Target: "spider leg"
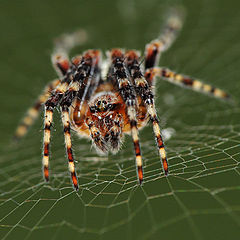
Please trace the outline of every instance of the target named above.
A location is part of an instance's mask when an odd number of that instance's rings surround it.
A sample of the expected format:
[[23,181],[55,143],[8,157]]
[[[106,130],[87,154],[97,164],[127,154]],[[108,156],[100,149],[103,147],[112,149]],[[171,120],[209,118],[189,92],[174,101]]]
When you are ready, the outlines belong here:
[[142,159],[140,146],[139,139],[136,116],[136,94],[134,88],[131,83],[129,74],[125,66],[124,60],[124,56],[121,50],[119,49],[113,49],[110,54],[112,61],[112,68],[111,66],[112,71],[110,75],[112,74],[113,82],[117,87],[126,105],[126,108],[127,114],[129,118],[131,130],[132,140],[133,138],[134,147],[136,158],[137,171],[138,175],[139,183],[141,184],[143,180],[143,176]]
[[62,119],[64,130],[64,135],[66,148],[68,159],[68,164],[69,170],[71,174],[72,182],[76,190],[78,190],[78,182],[75,170],[74,159],[72,150],[72,146],[70,130],[70,125],[69,110],[67,106],[62,106],[61,109],[62,115]]
[[[86,39],[86,34],[84,30],[80,30],[70,34],[65,34],[61,36],[55,40],[55,46],[54,53],[52,56],[52,62],[55,69],[61,79],[66,75],[68,70],[70,67],[70,63],[68,57],[68,53],[71,49],[77,45],[82,44]],[[34,122],[38,116],[41,109],[41,105],[48,100],[50,96],[52,91],[59,85],[60,88],[63,88],[59,84],[61,81],[57,79],[52,82],[45,88],[43,92],[38,98],[35,104],[28,110],[26,115],[23,119],[19,126],[17,128],[14,137],[17,140],[23,137],[27,132],[29,128]],[[73,61],[74,65],[78,59],[77,57]]]
[[28,130],[32,125],[38,116],[41,109],[42,104],[50,97],[51,93],[56,87],[60,82],[60,80],[58,79],[56,79],[46,86],[43,92],[38,98],[34,105],[28,109],[28,110],[25,116],[17,128],[15,132],[14,139],[17,140],[18,140],[25,136]]
[[217,98],[224,99],[230,99],[230,95],[229,95],[224,91],[218,88],[216,88],[208,84],[206,84],[197,79],[192,78],[181,74],[176,73],[166,68],[155,67],[155,68],[148,69],[145,73],[145,78],[150,82],[154,81],[155,76],[156,77],[161,77],[161,79],[165,80],[174,84],[184,87],[186,87],[193,90],[211,95]]
[[168,173],[168,165],[165,148],[161,134],[158,117],[157,116],[154,100],[154,96],[150,87],[149,86],[140,69],[139,58],[139,57],[135,51],[128,51],[126,54],[126,58],[127,66],[131,75],[131,77],[135,85],[138,96],[140,96],[146,107],[151,121],[153,125],[153,130],[155,135],[157,146],[158,146],[159,154],[162,160],[162,165],[166,176]]
[[72,66],[68,59],[68,54],[71,49],[77,45],[81,44],[85,41],[87,37],[85,31],[80,30],[71,34],[62,34],[59,38],[55,40],[55,46],[52,57],[52,62],[55,69],[58,74],[62,80],[60,84],[56,88],[52,94],[45,103],[44,135],[43,142],[43,160],[42,158],[44,176],[46,181],[50,180],[49,179],[49,172],[48,168],[49,164],[49,149],[51,128],[53,117],[53,109],[61,102],[62,98],[73,78],[73,72],[75,72],[76,62],[80,61],[79,58],[75,58],[72,64]]
[[62,121],[64,129],[64,133],[66,149],[68,158],[68,165],[72,180],[74,186],[77,191],[78,189],[78,182],[75,170],[73,153],[72,150],[72,146],[70,130],[70,124],[69,109],[78,92],[79,92],[82,86],[84,90],[89,87],[89,83],[93,79],[93,75],[98,67],[99,57],[99,51],[95,52],[90,50],[85,53],[73,77],[72,81],[64,95],[60,103],[62,115]]
[[169,15],[167,18],[165,26],[162,33],[160,34],[158,38],[146,45],[145,52],[145,69],[151,68],[157,65],[158,65],[159,60],[161,53],[167,50],[172,44],[176,38],[178,33],[182,26],[183,18],[182,14],[183,15],[182,11],[179,10],[181,9],[173,9],[173,10]]
[[70,34],[64,34],[57,38],[54,42],[55,45],[53,53],[51,58],[53,66],[61,79],[66,73],[69,68],[70,64],[69,62],[68,55],[71,49],[77,46],[82,44],[86,41],[87,37],[87,36],[86,32],[82,29],[79,30]]
[[43,167],[43,171],[45,179],[47,182],[49,179],[49,168],[48,170],[49,162],[49,147],[50,141],[51,129],[53,118],[53,112],[54,108],[58,105],[62,98],[64,94],[67,90],[70,83],[72,79],[72,71],[73,70],[69,69],[64,77],[52,93],[51,95],[45,103],[45,108],[44,117],[45,115],[44,122],[44,126],[43,147],[43,156],[42,161]]

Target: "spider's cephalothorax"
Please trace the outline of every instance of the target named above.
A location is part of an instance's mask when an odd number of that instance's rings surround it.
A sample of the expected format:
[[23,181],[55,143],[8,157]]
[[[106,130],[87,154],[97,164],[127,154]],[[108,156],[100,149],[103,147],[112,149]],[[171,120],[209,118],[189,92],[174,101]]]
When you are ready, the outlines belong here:
[[131,134],[133,140],[139,184],[143,182],[143,176],[142,159],[140,147],[138,130],[146,125],[149,120],[152,124],[159,154],[161,158],[163,169],[166,176],[168,173],[168,164],[164,145],[160,130],[159,122],[155,108],[154,97],[154,87],[156,77],[160,77],[164,80],[218,97],[224,99],[230,98],[227,94],[218,88],[215,88],[198,80],[176,73],[166,68],[161,68],[157,66],[161,53],[170,47],[182,25],[181,14],[176,11],[169,15],[163,33],[155,40],[146,45],[144,60],[144,64],[141,64],[140,55],[137,51],[133,50],[125,51],[121,49],[113,49],[107,53],[107,59],[102,61],[102,53],[98,50],[88,50],[81,55],[75,57],[70,61],[68,58],[68,51],[78,43],[80,34],[65,35],[56,42],[56,47],[52,59],[53,64],[60,78],[55,80],[48,85],[33,107],[29,109],[26,115],[16,131],[15,137],[19,138],[23,137],[38,115],[41,105],[44,104],[45,108],[43,150],[43,170],[45,179],[48,181],[49,177],[49,153],[50,135],[53,118],[53,111],[55,107],[59,106],[61,110],[66,149],[68,158],[68,165],[74,187],[78,190],[78,182],[75,170],[70,131],[72,128],[78,135],[90,138],[98,151],[104,153],[111,152],[115,153],[119,150],[124,134]]
[[99,92],[89,103],[89,114],[86,114],[87,117],[86,122],[89,127],[91,131],[91,137],[96,148],[102,152],[105,153],[109,151],[116,152],[118,151],[121,143],[121,139],[123,136],[123,127],[124,109],[120,97],[116,93],[108,92]]

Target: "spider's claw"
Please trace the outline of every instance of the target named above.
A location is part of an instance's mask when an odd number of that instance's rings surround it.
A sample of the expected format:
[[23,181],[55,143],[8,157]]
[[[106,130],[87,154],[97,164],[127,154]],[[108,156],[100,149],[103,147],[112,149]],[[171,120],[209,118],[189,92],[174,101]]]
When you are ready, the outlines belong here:
[[79,187],[78,186],[78,182],[77,177],[75,172],[71,172],[71,174],[72,182],[76,191],[78,191]]
[[163,167],[165,174],[165,176],[168,176],[168,164],[166,159],[164,159],[163,162]]
[[138,174],[139,184],[141,185],[143,181],[143,171],[142,166],[138,166]]

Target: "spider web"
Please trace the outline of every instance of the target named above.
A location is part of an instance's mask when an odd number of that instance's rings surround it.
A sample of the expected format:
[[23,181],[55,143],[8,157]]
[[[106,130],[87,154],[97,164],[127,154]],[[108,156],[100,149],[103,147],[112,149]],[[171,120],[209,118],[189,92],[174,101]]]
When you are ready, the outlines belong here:
[[[159,81],[156,90],[158,111],[165,138],[171,174],[166,178],[163,173],[154,140],[151,125],[141,131],[140,136],[144,162],[144,185],[140,187],[137,183],[135,166],[131,138],[127,137],[122,149],[118,154],[105,157],[97,155],[86,140],[73,137],[77,170],[81,189],[76,193],[72,187],[67,168],[62,132],[57,111],[54,116],[55,123],[52,140],[52,149],[50,183],[46,184],[42,179],[40,139],[43,133],[38,131],[41,125],[41,119],[36,123],[26,138],[17,147],[2,141],[0,161],[0,239],[69,239],[123,239],[211,239],[239,239],[240,207],[239,201],[240,179],[239,163],[240,157],[240,108],[238,104],[230,104]],[[240,32],[238,31],[240,19],[235,1],[203,1],[197,5],[187,0],[182,2],[188,13],[183,31],[174,45],[161,59],[161,64],[180,72],[195,76],[228,91],[236,101],[239,95],[240,85],[238,80],[240,72],[239,66]],[[138,40],[143,32],[134,28],[136,23],[140,25],[147,19],[140,19],[143,13],[153,14],[155,18],[161,20],[157,13],[162,16],[165,5],[158,6],[157,1],[149,1],[148,5],[143,1],[128,3],[123,1],[117,5],[120,19],[131,25],[122,36],[134,36],[131,40],[124,40],[132,47],[141,48],[142,44],[155,37],[160,22],[147,21],[150,25],[139,44]],[[16,121],[21,115],[15,113],[16,100],[24,94],[16,90],[16,97],[4,107],[2,118],[7,119],[12,115],[15,119],[2,123],[7,129],[16,127]],[[4,139],[10,137],[13,132],[2,131]],[[7,92],[0,96],[4,99],[10,99]],[[18,108],[23,112],[27,102]],[[11,67],[5,64],[6,68],[10,71]],[[110,47],[102,43],[102,47]],[[38,68],[35,74],[39,74]]]

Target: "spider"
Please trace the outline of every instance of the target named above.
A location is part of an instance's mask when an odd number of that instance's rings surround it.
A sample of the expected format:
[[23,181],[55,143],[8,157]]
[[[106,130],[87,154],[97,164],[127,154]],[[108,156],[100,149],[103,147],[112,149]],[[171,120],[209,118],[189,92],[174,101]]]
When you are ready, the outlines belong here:
[[89,50],[69,60],[68,55],[69,50],[79,44],[79,33],[64,35],[57,40],[52,57],[52,63],[57,72],[59,77],[47,86],[34,105],[30,108],[17,129],[15,135],[17,139],[23,137],[38,115],[43,104],[45,108],[44,121],[43,154],[42,162],[43,166],[43,173],[45,180],[49,181],[49,151],[51,128],[53,120],[53,109],[60,106],[64,133],[66,150],[68,159],[68,165],[73,185],[76,190],[78,189],[78,181],[75,169],[70,130],[75,131],[78,135],[90,138],[97,151],[101,153],[118,152],[120,148],[124,134],[131,134],[135,153],[137,174],[139,183],[143,183],[143,175],[142,158],[138,131],[150,121],[152,124],[157,146],[162,163],[163,170],[166,176],[168,175],[168,163],[154,100],[154,88],[157,77],[170,82],[223,99],[229,98],[228,94],[218,88],[213,87],[200,81],[172,71],[163,67],[157,67],[161,53],[167,50],[172,44],[182,26],[182,15],[177,11],[168,15],[163,31],[158,38],[146,45],[144,57],[142,58],[137,50],[126,50],[116,48],[107,52],[107,58],[103,60],[101,50]]

